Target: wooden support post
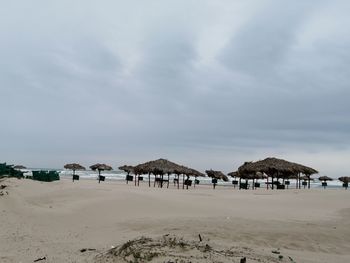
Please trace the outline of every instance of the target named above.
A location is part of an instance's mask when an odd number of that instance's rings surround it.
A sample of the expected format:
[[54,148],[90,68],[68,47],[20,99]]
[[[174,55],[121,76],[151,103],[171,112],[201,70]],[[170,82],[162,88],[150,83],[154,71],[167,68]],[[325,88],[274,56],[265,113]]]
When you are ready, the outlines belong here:
[[272,191],[274,188],[274,176],[272,176],[271,187],[272,185]]

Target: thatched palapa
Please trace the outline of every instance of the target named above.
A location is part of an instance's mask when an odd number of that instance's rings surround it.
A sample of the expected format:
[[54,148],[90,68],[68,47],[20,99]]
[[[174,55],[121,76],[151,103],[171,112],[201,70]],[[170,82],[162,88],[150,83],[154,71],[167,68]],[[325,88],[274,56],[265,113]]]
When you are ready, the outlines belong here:
[[[195,170],[175,163],[164,159],[159,159],[140,164],[134,167],[135,174],[148,174],[149,180],[149,187],[150,185],[150,173],[156,176],[154,183],[155,187],[156,181],[160,182],[160,187],[162,187],[164,181],[167,182],[167,187],[169,187],[169,175],[174,173],[177,177],[176,177],[178,189],[179,187],[179,175],[182,174],[183,176],[183,189],[185,181],[184,176],[186,175],[187,177],[192,175],[195,176],[202,176],[202,174]],[[168,175],[168,180],[164,180],[164,175]]]
[[340,177],[337,179],[343,183],[343,187],[346,189],[347,189],[350,181],[350,177]]
[[77,163],[72,163],[64,165],[64,168],[67,169],[68,169],[73,171],[72,180],[74,183],[74,180],[79,180],[79,176],[77,176],[75,175],[75,171],[80,170],[85,170],[85,167]]
[[67,169],[75,171],[76,170],[86,170],[84,169],[86,168],[81,165],[77,163],[70,163],[72,164],[68,164],[64,165],[64,168]]
[[217,182],[217,180],[222,180],[226,182],[229,181],[228,177],[220,171],[215,171],[211,169],[205,171],[207,175],[213,179],[213,188],[215,189]]
[[326,176],[322,176],[318,178],[321,182],[322,180],[322,185],[324,188],[325,190],[327,186],[327,181],[332,181],[333,179],[333,178]]
[[333,179],[333,178],[326,176],[322,176],[318,178],[320,181],[332,181]]
[[225,181],[226,182],[228,181],[228,177],[220,171],[215,171],[211,169],[205,171],[209,177],[216,179]]
[[[253,174],[257,172],[261,172],[266,174],[272,178],[272,182],[271,184],[273,189],[273,178],[280,178],[287,179],[294,175],[298,175],[298,180],[297,185],[300,189],[300,174],[308,175],[309,176],[313,174],[318,173],[318,171],[312,168],[299,164],[291,162],[281,159],[271,157],[260,161],[254,162],[247,162],[240,166],[238,170],[241,175]],[[310,188],[310,181],[309,186]]]
[[127,165],[124,165],[119,167],[117,168],[126,172],[128,173],[126,174],[134,173],[134,166]]
[[338,180],[344,183],[349,183],[350,181],[350,177],[345,176],[343,177],[339,177]]
[[109,171],[114,169],[110,166],[105,164],[96,163],[98,164],[91,165],[90,168],[95,171],[96,169],[98,172],[98,176],[99,184],[101,180],[104,180],[104,177],[101,177],[101,171],[107,170],[108,171]]
[[319,172],[312,168],[299,164],[291,162],[281,159],[271,157],[260,161],[254,162],[246,162],[238,169],[241,174],[260,172],[266,173],[268,175],[273,175],[277,173],[284,173],[288,174],[289,173],[296,174],[301,173],[307,175],[311,175]]
[[131,177],[130,174],[131,173],[135,174],[135,187],[136,185],[136,175],[134,169],[134,166],[126,165],[124,165],[117,168],[124,171],[127,173],[126,181],[127,185],[129,181],[129,177],[128,179],[129,175],[131,178],[132,180],[132,175]]

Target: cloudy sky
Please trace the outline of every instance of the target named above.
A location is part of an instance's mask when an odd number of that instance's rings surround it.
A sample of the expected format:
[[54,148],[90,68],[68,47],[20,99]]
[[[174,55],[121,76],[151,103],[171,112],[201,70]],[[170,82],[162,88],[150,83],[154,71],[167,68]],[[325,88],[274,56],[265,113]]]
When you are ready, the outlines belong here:
[[28,1],[13,0],[0,2],[0,139],[0,160],[32,167],[61,167],[68,162],[78,162],[87,165],[102,161],[116,167],[123,164],[134,164],[162,157],[201,170],[212,168],[227,172],[235,170],[242,162],[274,156],[309,165],[330,176],[350,175],[344,173],[350,166],[350,15],[350,1],[336,1],[225,0],[91,1],[86,0]]

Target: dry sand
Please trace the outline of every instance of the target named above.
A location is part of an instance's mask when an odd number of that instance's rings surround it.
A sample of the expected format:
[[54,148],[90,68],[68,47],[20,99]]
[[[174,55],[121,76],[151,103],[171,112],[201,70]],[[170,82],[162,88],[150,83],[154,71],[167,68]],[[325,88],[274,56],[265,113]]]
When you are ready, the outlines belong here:
[[[83,180],[72,183],[68,178],[57,182],[45,183],[28,180],[7,179],[1,183],[9,186],[5,189],[8,193],[0,197],[0,262],[33,262],[37,259],[45,257],[41,262],[128,262],[146,262],[146,258],[154,262],[240,262],[241,257],[246,257],[248,262],[295,262],[309,263],[322,262],[343,263],[350,262],[350,191],[342,190],[295,190],[275,191],[265,189],[241,191],[228,187],[218,187],[214,190],[206,185],[186,190],[171,188],[149,188],[145,183],[137,187],[131,184],[127,185],[123,182],[104,182],[100,184],[92,180]],[[203,240],[199,242],[199,233]]]

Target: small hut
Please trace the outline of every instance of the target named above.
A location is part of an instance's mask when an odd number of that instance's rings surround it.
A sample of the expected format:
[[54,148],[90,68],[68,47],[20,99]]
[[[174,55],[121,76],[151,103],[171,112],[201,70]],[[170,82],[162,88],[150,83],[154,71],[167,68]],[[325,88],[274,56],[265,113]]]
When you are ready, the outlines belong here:
[[74,183],[74,180],[79,180],[79,175],[77,175],[76,176],[75,171],[80,170],[85,170],[85,167],[77,163],[72,163],[64,165],[64,168],[67,169],[71,170],[73,171],[72,180]]
[[110,166],[105,164],[96,163],[98,164],[91,165],[90,168],[91,169],[94,171],[98,170],[98,181],[100,184],[100,181],[104,181],[105,179],[105,177],[103,176],[101,176],[101,171],[106,171],[104,170],[109,171],[114,169]]

